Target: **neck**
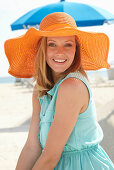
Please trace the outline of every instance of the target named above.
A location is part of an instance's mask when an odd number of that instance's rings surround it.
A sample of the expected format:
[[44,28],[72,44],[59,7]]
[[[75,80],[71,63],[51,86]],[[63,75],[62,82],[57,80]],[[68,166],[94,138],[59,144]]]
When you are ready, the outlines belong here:
[[60,77],[59,74],[60,73],[56,73],[52,72],[53,80],[55,85],[58,81]]

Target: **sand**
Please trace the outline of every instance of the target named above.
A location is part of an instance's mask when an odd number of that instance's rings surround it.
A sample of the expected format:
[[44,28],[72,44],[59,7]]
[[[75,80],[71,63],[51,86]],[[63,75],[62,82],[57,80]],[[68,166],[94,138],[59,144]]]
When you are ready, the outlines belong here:
[[[0,84],[0,170],[14,170],[19,156],[22,149],[26,141],[28,133],[31,118],[32,114],[32,87],[20,84],[16,85],[15,83],[10,83],[6,84]],[[96,105],[98,121],[102,128],[104,133],[104,138],[101,144],[113,162],[114,162],[114,86],[107,86],[102,84],[102,86],[98,86],[92,85],[91,86],[95,101]]]

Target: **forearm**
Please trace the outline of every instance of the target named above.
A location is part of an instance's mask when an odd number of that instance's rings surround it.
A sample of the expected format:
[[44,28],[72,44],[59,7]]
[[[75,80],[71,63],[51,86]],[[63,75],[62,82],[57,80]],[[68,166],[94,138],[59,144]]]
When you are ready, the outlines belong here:
[[37,160],[40,156],[41,154],[41,150],[38,151],[37,148],[35,151],[35,149],[33,150],[29,147],[28,147],[25,145],[21,152],[21,153],[18,160],[17,165],[15,170],[32,170],[32,168]]
[[51,159],[50,159],[46,157],[43,153],[43,151],[39,158],[36,162],[32,169],[33,170],[54,170],[54,166],[55,168],[54,163]]

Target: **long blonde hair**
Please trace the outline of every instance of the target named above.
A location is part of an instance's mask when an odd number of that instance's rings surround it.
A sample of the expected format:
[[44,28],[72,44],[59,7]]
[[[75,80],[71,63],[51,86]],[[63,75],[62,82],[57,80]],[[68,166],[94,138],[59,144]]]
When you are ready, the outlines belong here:
[[[46,62],[46,51],[47,39],[46,37],[42,37],[39,41],[37,50],[38,49],[36,54],[35,63],[34,68],[35,66],[35,73],[33,77],[35,79],[32,81],[36,81],[36,85],[38,92],[39,97],[43,97],[42,96],[47,94],[47,90],[48,92],[54,85],[53,76],[52,78],[52,73],[51,69]],[[86,72],[84,70],[81,65],[80,50],[80,45],[79,45],[77,37],[76,38],[76,51],[72,65],[64,72],[59,74],[58,80],[59,79],[61,79],[65,77],[71,72],[79,71],[82,74],[88,79]]]

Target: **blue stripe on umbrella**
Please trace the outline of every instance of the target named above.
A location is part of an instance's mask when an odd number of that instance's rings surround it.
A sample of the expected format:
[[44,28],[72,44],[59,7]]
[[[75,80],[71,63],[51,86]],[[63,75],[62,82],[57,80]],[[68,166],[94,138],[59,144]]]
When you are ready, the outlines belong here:
[[102,25],[105,23],[103,22],[114,21],[114,15],[113,15],[109,12],[101,8],[95,6],[91,6],[86,4],[70,2],[66,2],[63,0],[63,2],[60,2],[47,5],[34,9],[30,11],[21,17],[17,20],[11,25],[11,29],[14,30],[23,29],[25,25],[26,28],[28,25],[32,26],[39,25],[42,19],[47,15],[54,12],[65,12],[71,15],[75,20],[77,24],[77,26],[81,27],[86,26],[91,26]]

